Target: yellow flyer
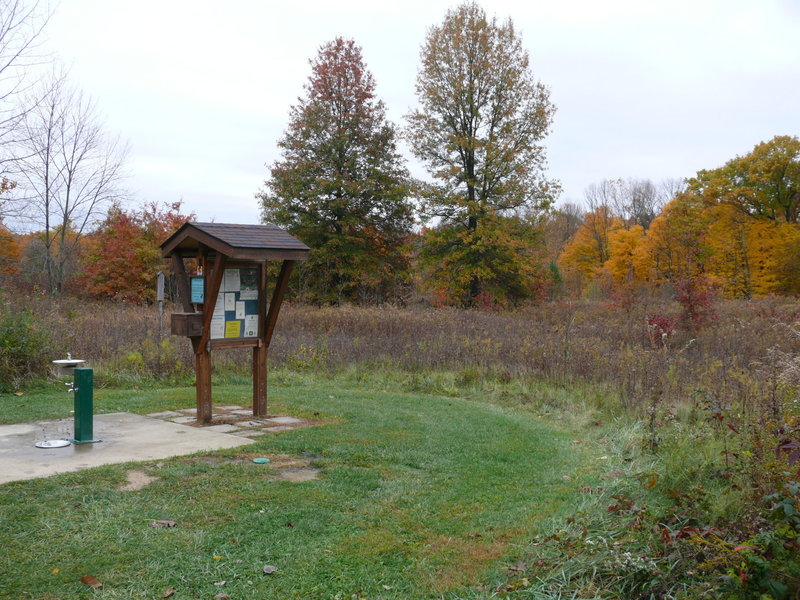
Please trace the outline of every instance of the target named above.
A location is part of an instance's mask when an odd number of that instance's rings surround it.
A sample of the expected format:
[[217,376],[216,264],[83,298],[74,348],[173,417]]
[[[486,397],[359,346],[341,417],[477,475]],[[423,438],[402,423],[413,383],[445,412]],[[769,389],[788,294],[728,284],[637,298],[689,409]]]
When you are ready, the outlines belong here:
[[236,338],[241,337],[241,321],[226,321],[225,326],[225,338]]

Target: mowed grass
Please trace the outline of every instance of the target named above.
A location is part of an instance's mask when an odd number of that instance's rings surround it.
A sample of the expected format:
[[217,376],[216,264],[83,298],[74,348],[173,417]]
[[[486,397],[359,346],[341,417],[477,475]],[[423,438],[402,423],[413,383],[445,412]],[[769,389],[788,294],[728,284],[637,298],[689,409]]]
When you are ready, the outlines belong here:
[[[507,568],[521,558],[527,543],[542,530],[546,522],[570,510],[590,460],[588,446],[573,444],[570,435],[531,416],[474,400],[416,394],[386,392],[316,383],[271,388],[271,413],[302,415],[327,424],[258,438],[256,443],[242,448],[148,463],[117,465],[0,486],[0,597],[45,599],[116,598],[162,598],[167,589],[175,588],[174,598],[212,598],[222,593],[231,598],[480,598],[492,596],[495,585],[508,579]],[[192,388],[172,390],[97,390],[97,410],[144,412],[192,405]],[[6,422],[68,415],[70,397],[60,392],[0,397]],[[275,466],[253,464],[251,457],[294,456],[319,469],[319,479],[301,482],[280,481]],[[249,386],[215,386],[215,403],[247,404]],[[120,491],[130,468],[144,470],[158,479],[137,491]],[[102,592],[91,589],[79,581],[89,573],[105,584]],[[150,527],[156,518],[176,521],[176,527]],[[277,573],[264,574],[264,565],[277,567]]]

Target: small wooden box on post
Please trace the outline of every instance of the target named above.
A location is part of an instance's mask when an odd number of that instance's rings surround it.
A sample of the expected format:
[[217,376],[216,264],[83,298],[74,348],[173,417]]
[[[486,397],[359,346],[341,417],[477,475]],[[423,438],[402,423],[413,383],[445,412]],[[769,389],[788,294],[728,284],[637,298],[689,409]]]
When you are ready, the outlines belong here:
[[[294,263],[308,258],[309,248],[285,231],[273,225],[251,225],[187,222],[161,244],[162,256],[171,259],[183,311],[171,315],[171,333],[190,337],[195,356],[197,415],[198,422],[206,423],[212,420],[211,350],[225,348],[253,348],[253,415],[262,417],[267,415],[267,352]],[[270,300],[267,304],[267,279],[266,264],[267,260],[281,260],[282,264]],[[191,277],[187,274],[184,259],[196,259],[200,276]]]

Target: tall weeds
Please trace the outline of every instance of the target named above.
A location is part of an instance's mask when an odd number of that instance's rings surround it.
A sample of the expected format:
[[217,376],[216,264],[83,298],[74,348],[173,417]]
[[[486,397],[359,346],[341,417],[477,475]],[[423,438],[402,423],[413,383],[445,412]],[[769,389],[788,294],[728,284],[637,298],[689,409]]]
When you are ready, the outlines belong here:
[[[622,408],[642,417],[651,413],[655,397],[663,406],[691,398],[701,389],[719,399],[720,407],[747,414],[774,400],[792,369],[791,357],[800,354],[800,338],[790,326],[800,318],[800,302],[773,298],[749,302],[731,301],[717,304],[718,319],[701,330],[675,328],[653,334],[653,315],[676,322],[681,309],[676,303],[658,302],[626,310],[603,303],[566,301],[509,312],[486,312],[452,309],[379,307],[315,307],[288,304],[283,307],[270,350],[270,366],[292,369],[339,369],[346,367],[388,368],[414,372],[447,369],[475,378],[541,378],[558,382],[581,380],[609,385],[617,392]],[[55,352],[69,351],[75,356],[88,359],[110,371],[127,371],[150,377],[192,377],[193,357],[188,339],[170,336],[167,313],[163,332],[159,333],[157,308],[32,297],[24,301],[36,321],[56,335]],[[250,354],[242,350],[213,352],[216,369],[247,372]]]

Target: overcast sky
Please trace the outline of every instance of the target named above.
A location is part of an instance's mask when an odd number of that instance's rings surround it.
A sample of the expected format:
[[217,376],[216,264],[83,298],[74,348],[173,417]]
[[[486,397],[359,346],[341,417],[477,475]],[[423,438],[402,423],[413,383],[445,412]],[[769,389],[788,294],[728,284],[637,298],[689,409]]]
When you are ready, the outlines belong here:
[[[269,172],[266,166],[279,158],[277,143],[287,125],[289,107],[297,100],[310,73],[308,61],[324,43],[338,36],[355,39],[376,79],[378,96],[386,102],[390,119],[399,124],[416,102],[414,88],[420,48],[429,27],[441,23],[447,9],[458,3],[436,0],[373,1],[310,0],[294,2],[230,0],[62,0],[46,30],[46,45],[69,68],[71,81],[97,100],[109,130],[130,143],[127,186],[135,202],[184,200],[184,211],[194,211],[200,220],[255,224],[260,217],[255,196]],[[788,0],[501,0],[481,3],[489,15],[513,19],[538,78],[549,87],[558,111],[548,140],[549,175],[563,183],[561,202],[581,200],[586,185],[619,176],[659,179],[689,177],[701,168],[713,168],[776,135],[800,135],[800,1]],[[410,161],[413,174],[424,177],[424,169]]]

